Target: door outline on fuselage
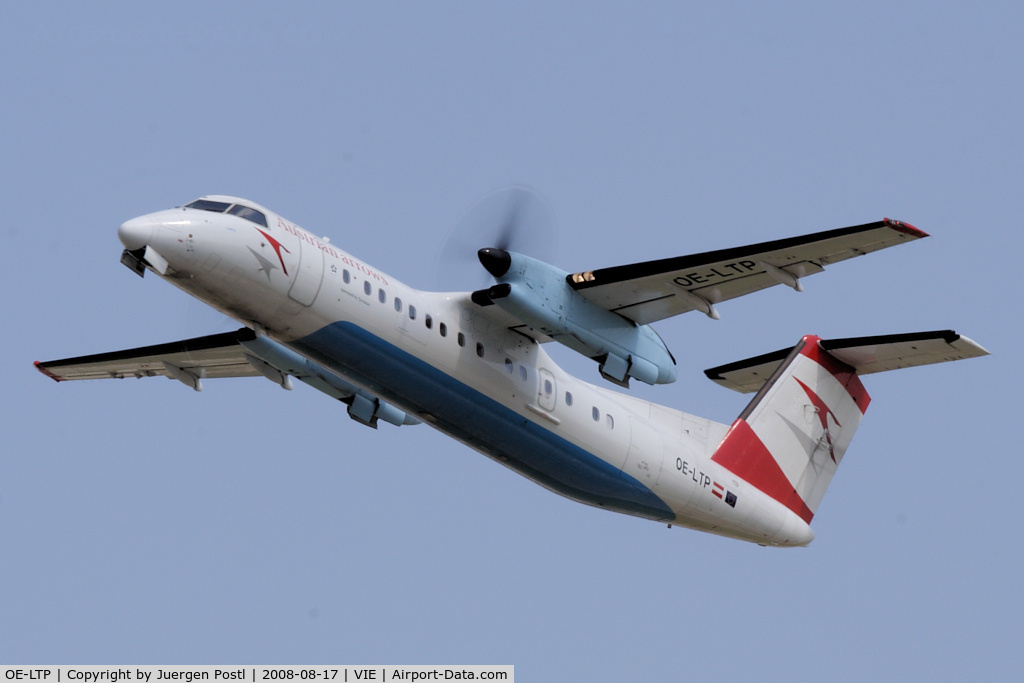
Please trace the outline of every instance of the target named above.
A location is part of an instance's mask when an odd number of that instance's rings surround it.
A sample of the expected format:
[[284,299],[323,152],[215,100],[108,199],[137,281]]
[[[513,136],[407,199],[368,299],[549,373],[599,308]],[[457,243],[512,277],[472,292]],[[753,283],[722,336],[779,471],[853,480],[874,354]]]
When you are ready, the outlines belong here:
[[622,473],[632,477],[652,491],[656,488],[661,475],[664,463],[666,444],[662,434],[643,421],[631,415],[629,419],[630,425],[630,439],[627,457],[622,467]]
[[557,403],[557,387],[554,375],[549,370],[542,368],[538,368],[537,402],[540,407],[549,412],[555,411]]
[[[395,328],[405,337],[414,341],[420,346],[426,346],[430,337],[430,333],[422,317],[428,314],[421,310],[423,306],[413,300],[403,303],[402,311],[398,311],[398,317]],[[410,311],[414,312],[415,317],[410,315]]]
[[307,307],[312,306],[322,286],[324,271],[325,256],[323,251],[315,244],[300,237],[298,241],[300,245],[300,260],[293,283],[288,293],[290,298]]

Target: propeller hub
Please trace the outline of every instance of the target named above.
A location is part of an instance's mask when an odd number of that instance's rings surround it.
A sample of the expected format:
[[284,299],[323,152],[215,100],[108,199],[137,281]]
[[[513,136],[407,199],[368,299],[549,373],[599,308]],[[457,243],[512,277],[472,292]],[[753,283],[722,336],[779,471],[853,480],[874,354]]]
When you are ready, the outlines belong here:
[[485,269],[493,276],[497,278],[506,274],[509,270],[511,266],[511,257],[510,253],[503,249],[497,248],[486,248],[478,250],[478,258]]

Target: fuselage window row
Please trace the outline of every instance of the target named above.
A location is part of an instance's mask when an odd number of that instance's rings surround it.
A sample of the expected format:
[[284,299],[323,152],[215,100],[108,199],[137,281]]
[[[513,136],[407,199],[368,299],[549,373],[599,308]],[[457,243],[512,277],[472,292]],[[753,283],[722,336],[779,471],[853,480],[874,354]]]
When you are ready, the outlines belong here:
[[[406,309],[400,297],[395,297],[392,303],[396,312],[401,313]],[[481,358],[486,358],[486,349],[483,343],[477,342],[475,346],[476,355]],[[409,318],[414,321],[417,317],[417,310],[415,305],[410,304],[407,308]],[[429,314],[424,314],[424,324],[427,329],[433,329],[433,316]],[[438,331],[441,337],[447,337],[448,328],[446,323],[440,322],[438,326]],[[342,269],[342,278],[345,284],[350,284],[352,279],[349,269]],[[387,303],[387,292],[382,288],[378,288],[378,299],[380,303]],[[457,343],[463,349],[466,345],[466,335],[460,331],[457,335]],[[505,363],[508,373],[513,375],[515,366],[511,359],[506,358]],[[525,366],[520,366],[519,374],[522,381],[526,381],[528,377],[528,372]],[[364,294],[371,295],[373,287],[368,280],[363,283]],[[567,394],[567,405],[571,405],[571,394]]]

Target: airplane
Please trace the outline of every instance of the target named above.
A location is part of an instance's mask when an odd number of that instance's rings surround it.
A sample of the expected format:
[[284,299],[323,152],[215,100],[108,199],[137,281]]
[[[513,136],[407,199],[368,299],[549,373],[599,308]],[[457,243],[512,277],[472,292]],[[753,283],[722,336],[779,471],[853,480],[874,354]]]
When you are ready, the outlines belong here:
[[[815,538],[810,523],[870,401],[860,376],[878,372],[987,355],[985,348],[951,330],[837,339],[805,335],[794,346],[705,371],[719,385],[755,396],[732,424],[718,423],[621,392],[633,379],[651,385],[675,381],[676,360],[651,323],[694,310],[716,319],[720,303],[779,284],[802,291],[802,280],[838,262],[929,236],[910,224],[891,219],[734,248],[572,273],[500,246],[480,249],[478,259],[495,284],[473,292],[431,292],[414,289],[266,208],[243,198],[210,194],[183,206],[130,219],[118,228],[123,264],[141,277],[149,271],[244,325],[236,331],[121,351],[34,363],[41,372],[55,380],[165,376],[200,391],[206,379],[261,376],[288,390],[296,379],[345,404],[348,415],[360,425],[429,425],[558,494],[595,507],[767,546],[806,546]],[[557,342],[597,362],[597,385],[571,375],[553,361],[544,345]]]

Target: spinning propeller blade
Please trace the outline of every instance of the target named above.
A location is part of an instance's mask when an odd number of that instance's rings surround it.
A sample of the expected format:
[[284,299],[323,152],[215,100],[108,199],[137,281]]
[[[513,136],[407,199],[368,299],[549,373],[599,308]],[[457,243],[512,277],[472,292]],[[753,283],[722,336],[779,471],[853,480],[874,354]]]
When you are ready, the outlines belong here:
[[473,281],[465,273],[473,269],[472,262],[476,255],[490,272],[495,274],[479,254],[483,248],[490,251],[505,253],[505,260],[509,250],[551,260],[555,242],[554,221],[550,207],[537,192],[524,186],[511,186],[491,193],[476,203],[456,224],[447,237],[438,258],[435,279],[438,289],[467,289],[466,284]]

